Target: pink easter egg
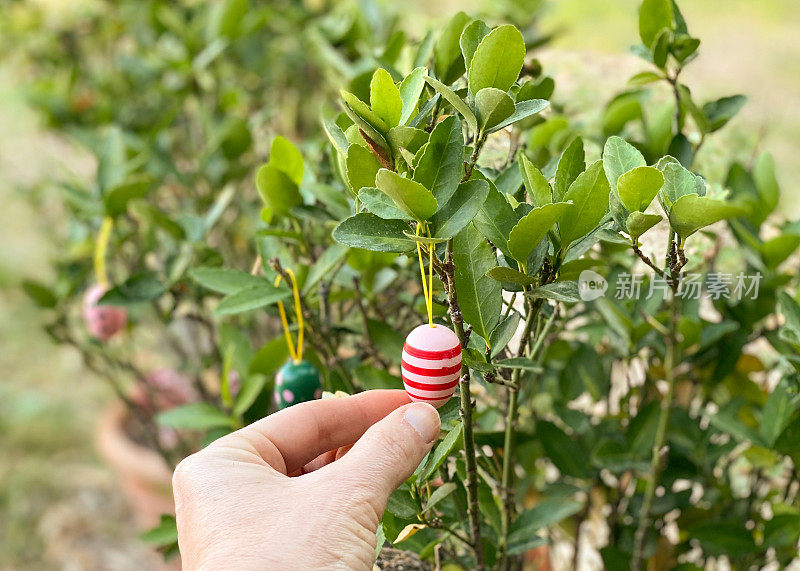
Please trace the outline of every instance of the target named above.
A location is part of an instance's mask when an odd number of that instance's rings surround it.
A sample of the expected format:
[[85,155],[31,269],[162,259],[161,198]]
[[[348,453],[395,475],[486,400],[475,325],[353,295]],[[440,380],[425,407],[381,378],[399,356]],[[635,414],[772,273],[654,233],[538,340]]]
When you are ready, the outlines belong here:
[[85,292],[83,302],[83,319],[91,335],[102,341],[106,341],[124,328],[127,322],[127,312],[126,308],[104,305],[100,306],[96,303],[106,292],[108,288],[96,283]]
[[415,328],[406,339],[402,355],[402,376],[406,391],[413,401],[426,402],[437,408],[444,404],[453,394],[459,381],[462,358],[460,342],[456,334],[446,326],[436,324],[432,327],[426,324]]

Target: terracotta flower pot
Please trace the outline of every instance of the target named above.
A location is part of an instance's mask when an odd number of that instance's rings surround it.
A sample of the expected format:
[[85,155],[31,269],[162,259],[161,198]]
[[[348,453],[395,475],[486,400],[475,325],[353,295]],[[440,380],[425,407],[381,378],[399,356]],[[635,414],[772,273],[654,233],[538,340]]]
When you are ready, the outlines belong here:
[[172,472],[163,459],[155,452],[132,440],[125,431],[125,422],[129,413],[121,402],[115,401],[107,408],[102,416],[98,429],[96,444],[99,454],[119,475],[124,493],[136,521],[143,530],[153,527],[159,523],[161,514],[174,514],[175,510],[171,487]]

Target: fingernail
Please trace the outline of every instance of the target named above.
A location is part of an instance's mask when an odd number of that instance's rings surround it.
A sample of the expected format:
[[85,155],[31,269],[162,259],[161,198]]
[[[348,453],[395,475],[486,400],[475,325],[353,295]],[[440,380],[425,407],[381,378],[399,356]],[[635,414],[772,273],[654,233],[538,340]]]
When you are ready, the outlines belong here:
[[407,407],[404,413],[404,419],[423,439],[427,444],[433,441],[438,437],[440,425],[440,421],[438,413],[434,407],[425,403],[416,403]]

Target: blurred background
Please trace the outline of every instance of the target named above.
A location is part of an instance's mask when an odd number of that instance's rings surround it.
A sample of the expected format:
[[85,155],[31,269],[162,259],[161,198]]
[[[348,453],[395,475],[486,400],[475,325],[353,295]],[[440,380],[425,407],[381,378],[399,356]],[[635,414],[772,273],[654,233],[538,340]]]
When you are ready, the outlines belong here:
[[[99,14],[113,14],[119,8],[114,2],[47,0],[15,2],[0,1],[0,180],[0,370],[4,371],[0,385],[0,569],[140,569],[152,566],[155,556],[138,541],[139,530],[127,510],[112,472],[98,459],[94,448],[95,428],[105,405],[113,395],[85,369],[76,350],[54,345],[42,330],[40,314],[19,288],[23,279],[51,280],[50,262],[60,251],[49,237],[60,222],[57,204],[47,200],[31,201],[29,193],[55,175],[89,179],[97,167],[93,157],[47,127],[47,117],[29,106],[26,93],[35,77],[24,53],[65,30],[80,30]],[[687,70],[685,78],[701,101],[729,93],[744,93],[750,101],[713,145],[704,149],[704,170],[714,169],[714,150],[734,145],[751,153],[767,148],[775,155],[779,179],[785,189],[784,211],[790,219],[800,215],[800,203],[793,181],[800,179],[800,72],[800,7],[796,0],[693,0],[680,5],[694,33],[703,39],[700,58]],[[543,34],[553,34],[553,40],[536,54],[558,87],[554,101],[569,102],[572,114],[589,124],[599,121],[603,107],[633,73],[644,67],[627,49],[636,39],[636,0],[550,0],[543,5],[536,25]],[[500,19],[512,12],[512,3],[467,0],[434,3],[417,1],[403,3],[400,27],[420,36],[459,10]],[[278,121],[265,121],[268,130],[256,136],[255,147],[264,159],[266,141],[287,126]],[[301,60],[276,69],[275,90],[289,83]],[[324,1],[308,0],[306,8],[318,15],[326,10]],[[304,129],[316,129],[316,116],[299,125]],[[367,5],[344,8],[337,3],[331,11],[362,10]],[[296,9],[293,2],[274,10]]]

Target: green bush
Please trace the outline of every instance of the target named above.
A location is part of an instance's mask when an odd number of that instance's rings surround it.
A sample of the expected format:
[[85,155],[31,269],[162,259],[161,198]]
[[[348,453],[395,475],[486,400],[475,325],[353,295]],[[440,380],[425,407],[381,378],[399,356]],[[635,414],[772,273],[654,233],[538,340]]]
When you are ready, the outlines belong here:
[[[431,315],[457,333],[464,352],[458,396],[441,408],[442,439],[412,477],[392,497],[378,532],[380,541],[464,568],[518,568],[525,553],[554,541],[570,541],[578,552],[585,526],[601,520],[609,540],[599,547],[606,568],[701,567],[724,557],[736,568],[788,563],[796,556],[800,527],[798,461],[800,315],[790,258],[800,243],[797,224],[778,220],[779,191],[769,154],[746,165],[731,161],[726,180],[709,181],[694,171],[698,150],[741,109],[742,95],[698,104],[680,76],[700,48],[674,1],[645,0],[639,14],[640,44],[633,49],[648,64],[604,110],[601,129],[589,131],[551,100],[556,85],[527,54],[541,38],[506,24],[494,27],[460,13],[418,44],[394,33],[377,59],[345,46],[351,34],[364,33],[359,16],[336,28],[326,17],[309,37],[340,29],[325,45],[322,60],[349,59],[338,113],[324,113],[324,139],[297,126],[272,139],[269,161],[253,173],[257,155],[249,148],[264,141],[261,106],[246,93],[227,99],[222,91],[260,65],[247,59],[248,34],[256,34],[269,17],[233,25],[242,38],[231,43],[209,91],[191,63],[171,106],[156,104],[165,121],[142,132],[118,114],[102,132],[52,113],[97,150],[99,173],[91,189],[65,184],[75,221],[69,254],[59,261],[59,285],[28,284],[29,293],[55,311],[50,329],[58,339],[75,343],[104,376],[131,369],[138,383],[147,377],[130,356],[160,330],[173,344],[197,395],[181,406],[143,415],[141,428],[173,461],[190,450],[201,433],[206,442],[270,412],[275,372],[289,357],[274,305],[291,297],[289,269],[295,275],[306,325],[307,359],[318,367],[327,393],[402,387],[400,360],[405,334],[427,319],[420,270],[433,273]],[[110,276],[121,276],[102,302],[127,307],[134,323],[127,337],[102,344],[77,331],[75,295],[90,281],[93,232],[105,216],[116,221],[108,253]],[[195,20],[190,6],[173,30],[161,20],[172,4],[154,3],[153,17],[182,40],[190,63],[211,46],[187,38],[214,27],[217,8]],[[329,89],[299,80],[295,88],[319,107]],[[152,426],[153,415],[183,443],[168,449]],[[165,384],[143,383],[152,400]],[[666,85],[671,98],[661,101],[654,89]],[[231,117],[241,119],[231,132],[222,127]],[[108,97],[125,99],[126,86]],[[137,88],[149,96],[149,81]]]

